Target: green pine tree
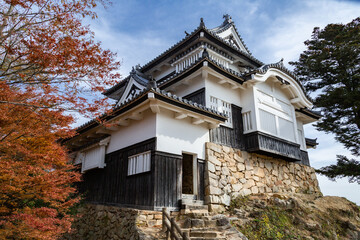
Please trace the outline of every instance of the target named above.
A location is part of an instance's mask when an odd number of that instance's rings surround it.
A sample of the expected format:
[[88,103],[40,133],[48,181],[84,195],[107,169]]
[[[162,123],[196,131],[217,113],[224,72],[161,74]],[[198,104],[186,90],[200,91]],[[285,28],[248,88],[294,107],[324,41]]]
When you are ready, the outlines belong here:
[[[295,67],[295,73],[299,76],[307,91],[315,93],[314,104],[316,108],[320,109],[323,115],[322,119],[315,125],[318,130],[328,133],[334,133],[337,141],[343,144],[346,149],[349,149],[354,156],[360,157],[360,18],[357,18],[347,24],[329,24],[323,29],[315,27],[310,40],[304,41],[307,48],[300,56],[298,61],[289,63]],[[327,176],[332,179],[339,177],[348,177],[351,182],[357,181],[360,184],[360,162],[354,159],[349,159],[341,155],[337,155],[337,164],[321,168],[318,172]]]

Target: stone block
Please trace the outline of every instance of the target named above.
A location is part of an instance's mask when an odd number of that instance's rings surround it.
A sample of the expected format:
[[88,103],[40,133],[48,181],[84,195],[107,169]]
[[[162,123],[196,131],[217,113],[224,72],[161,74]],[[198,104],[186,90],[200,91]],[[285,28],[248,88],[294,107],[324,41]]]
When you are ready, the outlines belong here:
[[230,165],[229,170],[233,173],[237,172],[237,170],[236,166],[231,166]]
[[247,180],[243,178],[239,180],[241,181],[240,182],[243,184],[244,184],[248,181]]
[[238,163],[237,166],[238,171],[244,171],[245,169],[245,165],[242,163]]
[[219,183],[218,185],[219,182],[217,180],[210,178],[209,178],[209,182],[210,186],[217,187],[218,187]]
[[240,180],[238,179],[244,178],[244,174],[239,172],[235,172],[234,174],[233,172],[233,176],[237,179]]
[[234,192],[236,192],[240,191],[243,185],[240,183],[232,185],[232,188]]
[[266,170],[267,168],[270,173],[272,169],[272,165],[271,162],[267,161],[265,163]]
[[236,153],[235,152],[234,157],[235,161],[240,163],[244,163],[244,159]]
[[249,160],[245,160],[245,166],[246,170],[253,170],[253,165],[251,161]]
[[219,180],[219,176],[216,175],[216,174],[209,172],[208,171],[209,178],[216,179],[214,180]]
[[206,144],[206,148],[208,148],[212,150],[213,151],[220,153],[222,153],[222,149],[221,146],[211,142],[207,142]]
[[252,177],[254,181],[258,182],[260,179],[258,176],[254,176]]
[[257,186],[255,186],[251,187],[250,191],[251,189],[252,194],[255,194],[259,193],[259,190]]
[[210,162],[207,162],[207,165],[208,171],[213,172],[217,171],[215,169],[215,168],[214,164]]
[[252,171],[246,171],[245,173],[245,177],[246,179],[250,179],[252,175]]
[[229,169],[226,167],[222,167],[221,172],[223,175],[228,176],[230,173]]
[[223,205],[215,204],[210,204],[209,203],[208,208],[210,212],[219,213],[225,212],[225,207]]
[[220,188],[212,186],[209,186],[208,189],[209,189],[209,193],[207,194],[212,195],[218,195],[222,194],[222,190]]
[[230,147],[224,146],[223,144],[222,149],[225,153],[230,153],[230,149],[231,151]]
[[212,163],[217,166],[221,166],[221,161],[219,161],[219,159],[217,157],[213,156],[209,156],[208,159],[208,161]]
[[227,206],[231,205],[230,204],[231,199],[229,195],[225,194],[224,194],[220,196],[220,202],[225,205]]
[[251,194],[251,190],[249,189],[242,189],[240,192],[241,195],[243,196],[250,195]]
[[228,181],[230,184],[234,184],[237,183],[237,179],[235,177],[231,176],[228,177]]
[[254,170],[254,175],[255,175],[262,178],[263,177],[265,176],[264,169],[260,167],[256,167]]
[[251,179],[249,180],[247,180],[245,184],[242,186],[245,188],[252,188],[250,187],[255,186],[255,181]]

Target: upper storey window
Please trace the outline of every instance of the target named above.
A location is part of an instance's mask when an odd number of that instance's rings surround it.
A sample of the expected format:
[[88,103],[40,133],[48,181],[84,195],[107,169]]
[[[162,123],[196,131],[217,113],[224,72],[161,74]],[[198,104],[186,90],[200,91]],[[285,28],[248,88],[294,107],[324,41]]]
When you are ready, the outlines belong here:
[[233,127],[232,122],[232,117],[231,104],[227,102],[213,96],[210,96],[210,108],[214,110],[216,110],[225,114],[229,117],[223,125],[231,128]]
[[278,137],[294,142],[296,142],[295,133],[295,127],[293,115],[292,106],[288,103],[283,100],[278,98],[276,94],[270,93],[266,93],[258,89],[258,113],[260,126],[259,127],[261,131],[265,132]]

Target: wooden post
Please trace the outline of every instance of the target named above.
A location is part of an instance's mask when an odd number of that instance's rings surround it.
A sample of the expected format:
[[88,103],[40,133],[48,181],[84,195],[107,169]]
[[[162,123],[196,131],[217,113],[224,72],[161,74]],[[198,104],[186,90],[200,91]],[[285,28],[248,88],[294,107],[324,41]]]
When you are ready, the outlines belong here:
[[176,225],[175,220],[174,218],[171,218],[170,222],[171,220],[171,238],[172,240],[175,239],[175,223]]
[[166,218],[165,213],[167,210],[168,209],[164,208],[162,210],[162,230],[165,231],[166,229],[166,225],[165,224]]

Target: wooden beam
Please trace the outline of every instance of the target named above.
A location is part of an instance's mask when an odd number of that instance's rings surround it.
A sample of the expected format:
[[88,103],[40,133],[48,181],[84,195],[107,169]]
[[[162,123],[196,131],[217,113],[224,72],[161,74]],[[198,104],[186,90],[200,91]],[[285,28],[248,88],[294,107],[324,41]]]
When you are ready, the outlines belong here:
[[218,127],[219,125],[220,124],[208,123],[208,128],[213,129]]
[[297,103],[301,101],[302,100],[298,97],[294,98],[289,101],[292,103]]
[[224,84],[228,82],[227,80],[223,79],[217,82],[220,84]]
[[130,124],[130,120],[126,119],[122,119],[117,121],[114,123],[120,126],[128,126]]
[[281,87],[282,89],[286,89],[290,88],[290,85],[286,84],[282,84]]
[[93,138],[97,137],[97,135],[93,133],[90,134],[85,137],[89,138]]
[[160,113],[160,108],[158,104],[154,103],[150,103],[150,108],[153,113]]
[[208,71],[206,69],[202,69],[201,75],[202,73],[202,79],[207,79],[208,77]]
[[177,119],[183,119],[187,117],[187,114],[180,112],[176,112],[174,117]]
[[111,131],[104,128],[101,128],[97,130],[96,133],[99,134],[111,134]]
[[119,130],[119,126],[114,125],[112,126],[106,127],[106,130],[114,131],[118,131]]
[[130,118],[128,119],[137,120],[142,120],[143,118],[143,117],[142,113],[138,112],[139,113],[134,113],[128,117]]
[[193,118],[192,120],[192,124],[197,125],[202,124],[200,123],[204,123],[204,120],[202,119],[197,118]]

